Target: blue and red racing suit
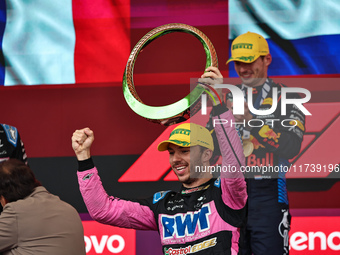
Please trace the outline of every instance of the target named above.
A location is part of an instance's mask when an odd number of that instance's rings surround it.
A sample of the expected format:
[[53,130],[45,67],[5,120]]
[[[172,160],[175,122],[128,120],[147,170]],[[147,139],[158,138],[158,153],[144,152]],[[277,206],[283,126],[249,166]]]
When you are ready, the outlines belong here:
[[[221,169],[233,169],[233,171],[221,171],[220,178],[211,180],[198,187],[187,189],[182,186],[179,192],[173,191],[160,191],[148,199],[126,200],[106,195],[96,168],[91,159],[79,162],[78,179],[81,193],[88,210],[92,218],[102,223],[115,226],[140,230],[157,230],[160,236],[164,254],[219,254],[237,254],[238,250],[239,230],[244,224],[246,212],[245,207],[247,196],[245,179],[239,168],[244,164],[244,156],[240,138],[234,127],[227,125],[216,125],[216,132],[222,154],[222,164]],[[214,109],[217,113],[214,118],[233,118],[232,113],[221,106]]]
[[[248,130],[246,126],[241,124],[237,125],[244,139],[249,139],[252,144],[254,149],[250,155],[246,158],[246,169],[245,173],[247,185],[248,197],[248,211],[247,226],[241,230],[240,249],[240,255],[257,254],[265,255],[268,254],[289,254],[288,232],[290,227],[290,218],[285,175],[289,169],[289,164],[288,160],[293,158],[299,153],[305,129],[305,115],[295,104],[287,104],[285,116],[281,114],[281,88],[286,86],[274,82],[268,78],[262,86],[252,88],[252,100],[254,108],[260,110],[266,110],[272,107],[273,103],[273,88],[277,88],[277,108],[272,114],[266,115],[253,115],[253,119],[251,125],[256,126]],[[247,93],[247,87],[243,85],[237,85],[243,91],[245,102],[248,98]],[[296,93],[287,93],[287,98],[292,99],[301,97]],[[226,99],[231,98],[230,93]]]

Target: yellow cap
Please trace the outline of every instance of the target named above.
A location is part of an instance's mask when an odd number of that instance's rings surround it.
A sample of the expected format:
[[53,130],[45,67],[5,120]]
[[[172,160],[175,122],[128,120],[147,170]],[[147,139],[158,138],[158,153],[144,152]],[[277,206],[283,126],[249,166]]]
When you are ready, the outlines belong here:
[[176,127],[171,133],[169,139],[161,142],[158,146],[158,151],[164,151],[168,149],[169,143],[177,145],[183,147],[189,147],[199,145],[209,149],[214,150],[213,139],[208,129],[200,125],[193,123],[185,123]]
[[231,46],[231,58],[225,63],[227,64],[231,61],[238,61],[246,63],[251,63],[255,61],[259,56],[264,56],[269,54],[269,49],[267,41],[260,35],[256,33],[250,32],[245,33],[235,38]]

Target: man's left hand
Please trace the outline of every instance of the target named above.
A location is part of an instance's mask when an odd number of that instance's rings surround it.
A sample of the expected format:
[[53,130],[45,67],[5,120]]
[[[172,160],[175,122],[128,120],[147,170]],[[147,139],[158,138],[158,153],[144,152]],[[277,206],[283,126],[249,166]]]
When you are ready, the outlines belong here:
[[201,83],[206,84],[213,87],[219,95],[217,96],[213,91],[211,91],[217,104],[221,103],[220,102],[218,98],[218,97],[219,96],[222,100],[222,90],[221,88],[219,89],[214,88],[214,86],[217,84],[223,84],[223,77],[221,73],[217,67],[216,67],[210,66],[212,67],[208,67],[202,75],[200,79],[198,79],[198,82]]

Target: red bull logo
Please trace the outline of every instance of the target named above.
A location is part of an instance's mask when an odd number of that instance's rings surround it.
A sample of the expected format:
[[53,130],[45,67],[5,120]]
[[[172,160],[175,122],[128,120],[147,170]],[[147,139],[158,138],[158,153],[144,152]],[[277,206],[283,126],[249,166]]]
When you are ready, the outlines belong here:
[[281,133],[276,133],[271,129],[270,129],[268,125],[264,125],[259,132],[259,135],[264,138],[271,140],[271,139],[275,141],[275,143],[278,143],[278,138],[280,138]]
[[253,145],[255,150],[259,149],[261,146],[261,148],[265,148],[265,146],[260,143],[256,138],[251,135],[250,137],[250,141],[251,141]]

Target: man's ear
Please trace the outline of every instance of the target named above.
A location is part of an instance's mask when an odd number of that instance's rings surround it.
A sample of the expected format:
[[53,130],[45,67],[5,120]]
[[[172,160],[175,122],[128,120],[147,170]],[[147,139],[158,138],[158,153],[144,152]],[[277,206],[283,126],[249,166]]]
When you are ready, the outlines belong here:
[[264,58],[264,62],[267,67],[271,64],[272,60],[272,57],[270,53],[268,53]]
[[207,149],[203,151],[202,156],[202,161],[205,162],[207,161],[208,163],[211,158],[213,154],[213,151],[211,149]]
[[0,201],[3,208],[7,203],[7,200],[2,196],[0,196]]

